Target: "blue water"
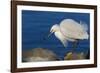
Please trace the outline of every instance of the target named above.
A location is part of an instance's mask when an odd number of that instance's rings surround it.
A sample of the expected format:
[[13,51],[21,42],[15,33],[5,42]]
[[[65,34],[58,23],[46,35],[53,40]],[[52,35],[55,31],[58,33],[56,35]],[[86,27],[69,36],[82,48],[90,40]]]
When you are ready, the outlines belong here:
[[[65,53],[71,50],[72,48],[72,44],[73,44],[72,42],[68,42],[68,45],[65,49],[59,40],[53,35],[51,37],[47,38],[48,33],[49,35],[50,28],[53,26],[51,25],[58,24],[64,19],[73,19],[78,22],[80,22],[80,20],[84,22],[88,25],[88,32],[89,34],[90,17],[89,13],[77,13],[61,12],[57,12],[41,11],[37,11],[23,10],[22,13],[22,51],[29,50],[40,47],[41,48],[46,48],[53,51],[54,52],[62,59],[64,57]],[[90,46],[89,48],[90,43],[88,42],[91,40],[81,40],[83,41],[79,41],[79,42],[76,49],[75,48],[75,52],[85,52],[85,54],[88,50],[89,51]]]

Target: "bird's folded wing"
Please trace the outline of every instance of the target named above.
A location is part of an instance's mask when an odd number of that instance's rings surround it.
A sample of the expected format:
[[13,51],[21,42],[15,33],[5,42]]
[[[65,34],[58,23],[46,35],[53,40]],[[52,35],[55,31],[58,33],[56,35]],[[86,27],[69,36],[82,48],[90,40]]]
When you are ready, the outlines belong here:
[[71,19],[65,19],[60,23],[60,27],[61,31],[64,35],[65,36],[71,38],[78,39],[82,37],[84,33],[85,33],[87,32],[83,30],[85,29],[81,26],[83,25],[81,25],[77,22]]

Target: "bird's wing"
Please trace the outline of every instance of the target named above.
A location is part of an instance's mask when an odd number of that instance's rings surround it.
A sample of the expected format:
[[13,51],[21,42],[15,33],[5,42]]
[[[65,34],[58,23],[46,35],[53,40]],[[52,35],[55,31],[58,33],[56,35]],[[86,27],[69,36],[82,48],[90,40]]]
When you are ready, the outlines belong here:
[[72,19],[63,19],[65,20],[61,21],[60,26],[61,32],[62,32],[64,36],[75,39],[80,39],[85,31],[84,30],[83,26],[79,24],[79,23]]

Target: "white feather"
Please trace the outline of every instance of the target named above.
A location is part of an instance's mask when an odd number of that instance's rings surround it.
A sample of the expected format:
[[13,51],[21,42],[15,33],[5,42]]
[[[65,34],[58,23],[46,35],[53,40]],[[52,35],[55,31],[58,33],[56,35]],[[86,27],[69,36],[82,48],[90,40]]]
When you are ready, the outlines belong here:
[[61,41],[65,48],[67,44],[67,39],[68,41],[72,41],[72,42],[77,40],[78,39],[82,40],[87,39],[88,39],[89,36],[87,32],[87,28],[88,28],[86,24],[81,22],[80,20],[80,23],[79,23],[72,19],[65,19],[61,21],[60,25],[56,25],[58,24],[52,26],[51,30],[50,31],[52,30],[51,34],[53,32],[54,32],[56,37]]

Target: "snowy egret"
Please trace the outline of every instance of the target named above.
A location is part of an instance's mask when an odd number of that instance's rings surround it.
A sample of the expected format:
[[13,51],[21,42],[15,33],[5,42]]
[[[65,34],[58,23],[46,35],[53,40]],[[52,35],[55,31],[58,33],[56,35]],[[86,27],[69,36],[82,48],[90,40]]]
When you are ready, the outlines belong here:
[[60,25],[56,24],[52,26],[50,30],[50,35],[49,33],[48,38],[53,32],[57,38],[61,41],[65,48],[67,45],[67,41],[77,42],[75,41],[80,40],[88,39],[89,36],[87,32],[87,25],[86,24],[81,22],[79,23],[72,19],[65,19],[61,21]]

